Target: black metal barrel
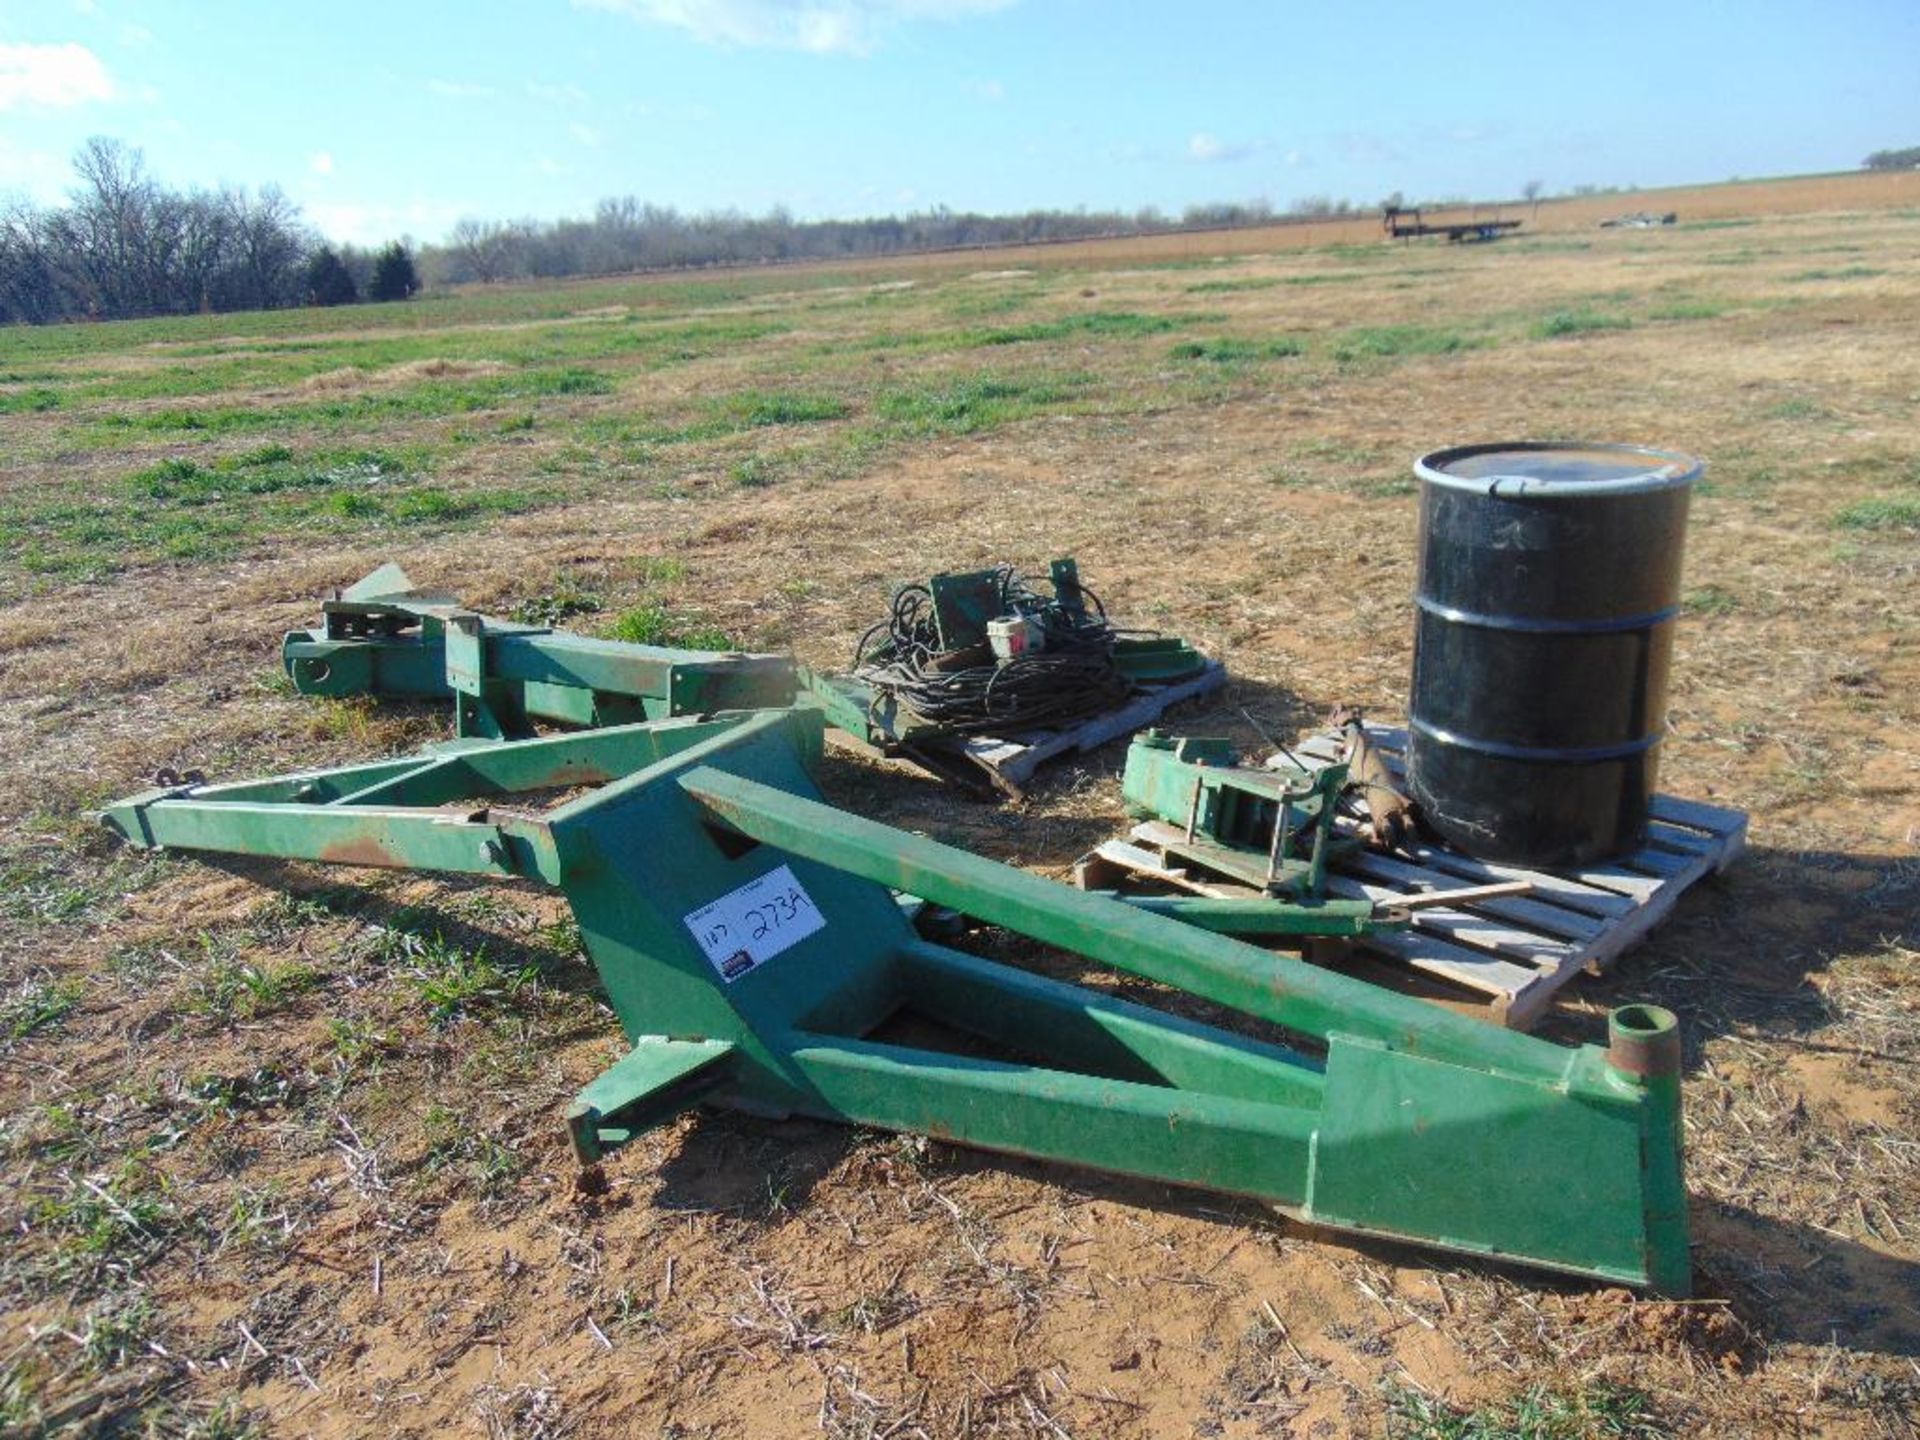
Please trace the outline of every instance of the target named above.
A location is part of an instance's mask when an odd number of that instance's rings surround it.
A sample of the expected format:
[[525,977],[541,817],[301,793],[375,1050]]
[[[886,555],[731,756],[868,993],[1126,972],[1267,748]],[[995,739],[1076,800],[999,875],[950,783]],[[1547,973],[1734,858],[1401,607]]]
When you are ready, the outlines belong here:
[[1512,443],[1452,448],[1427,455],[1414,466],[1422,485],[1416,642],[1410,710],[1409,784],[1427,824],[1450,844],[1481,858],[1541,866],[1577,865],[1631,849],[1645,830],[1665,723],[1666,693],[1691,484],[1704,468],[1690,457],[1631,446]]

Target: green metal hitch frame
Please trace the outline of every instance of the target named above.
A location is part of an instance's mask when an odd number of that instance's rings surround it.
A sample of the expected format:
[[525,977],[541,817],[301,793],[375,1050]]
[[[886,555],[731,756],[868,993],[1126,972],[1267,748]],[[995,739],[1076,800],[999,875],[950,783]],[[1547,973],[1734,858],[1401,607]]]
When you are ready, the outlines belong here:
[[[800,710],[622,726],[233,785],[195,785],[151,791],[111,806],[104,821],[133,844],[533,879],[566,895],[631,1048],[579,1094],[567,1122],[584,1161],[698,1103],[849,1122],[1256,1198],[1309,1222],[1684,1294],[1690,1274],[1680,1140],[1678,1035],[1672,1016],[1645,1006],[1615,1012],[1610,1046],[1567,1048],[1501,1029],[836,810],[820,798],[809,773],[822,737],[818,715]],[[1299,1044],[1268,1044],[930,943],[914,933],[893,892],[905,892],[1282,1026]],[[966,1038],[953,1052],[898,1043],[887,1027],[909,1013]],[[599,787],[539,814],[510,808],[513,794],[563,785]]]
[[482,616],[452,599],[419,591],[397,565],[386,565],[323,604],[322,629],[288,632],[281,648],[286,672],[303,695],[453,698],[456,734],[496,739],[530,737],[536,720],[593,728],[691,714],[789,705],[795,700],[795,666],[785,656],[679,650],[599,639]]

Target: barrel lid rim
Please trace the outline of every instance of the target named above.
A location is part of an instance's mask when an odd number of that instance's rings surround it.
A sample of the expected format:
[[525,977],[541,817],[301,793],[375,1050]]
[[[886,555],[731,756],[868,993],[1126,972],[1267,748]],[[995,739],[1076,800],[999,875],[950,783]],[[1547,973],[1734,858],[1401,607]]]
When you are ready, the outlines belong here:
[[[1562,498],[1614,496],[1688,487],[1705,472],[1705,461],[1683,453],[1634,444],[1589,442],[1511,441],[1452,446],[1431,452],[1416,461],[1414,471],[1419,480],[1448,489],[1503,497]],[[1649,463],[1646,472],[1602,480],[1558,480],[1522,474],[1462,475],[1449,473],[1446,467],[1472,457],[1506,453],[1526,454],[1583,453],[1642,458]]]

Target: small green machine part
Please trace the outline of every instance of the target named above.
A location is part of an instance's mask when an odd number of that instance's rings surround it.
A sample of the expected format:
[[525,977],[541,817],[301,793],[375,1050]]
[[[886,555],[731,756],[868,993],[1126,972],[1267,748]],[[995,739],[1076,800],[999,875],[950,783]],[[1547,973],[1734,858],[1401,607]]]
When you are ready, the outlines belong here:
[[583,728],[794,703],[795,667],[785,656],[683,650],[599,639],[481,616],[453,599],[419,591],[398,566],[388,564],[323,604],[322,629],[288,632],[281,647],[285,670],[302,695],[453,698],[456,734],[494,739],[531,737],[537,720]]
[[1355,848],[1359,842],[1336,835],[1333,823],[1348,772],[1345,764],[1331,764],[1320,770],[1242,767],[1231,743],[1219,738],[1171,737],[1149,730],[1130,744],[1123,775],[1123,800],[1130,812],[1182,827],[1182,838],[1168,843],[1167,849],[1269,894],[1318,899],[1324,895],[1328,861],[1341,850]]
[[[579,1094],[567,1121],[583,1162],[698,1103],[836,1120],[1255,1198],[1311,1222],[1684,1295],[1691,1278],[1680,1138],[1678,1033],[1671,1015],[1642,1006],[1615,1013],[1610,1046],[1567,1048],[1501,1029],[837,810],[822,800],[809,773],[822,739],[818,714],[803,709],[617,726],[258,781],[155,789],[109,807],[104,822],[133,844],[541,881],[566,895],[630,1047]],[[1281,1026],[1298,1044],[1269,1044],[946,948],[916,934],[894,896],[905,892]],[[950,1051],[893,1038],[892,1026],[909,1015],[965,1039]],[[542,812],[513,808],[514,794],[560,787],[597,787]]]

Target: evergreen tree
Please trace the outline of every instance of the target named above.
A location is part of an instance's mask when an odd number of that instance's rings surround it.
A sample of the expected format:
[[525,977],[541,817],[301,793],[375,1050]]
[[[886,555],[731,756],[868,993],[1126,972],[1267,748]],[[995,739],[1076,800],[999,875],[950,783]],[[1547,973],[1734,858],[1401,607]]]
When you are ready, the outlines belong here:
[[307,303],[319,306],[331,306],[354,303],[359,296],[351,274],[339,256],[331,247],[323,246],[309,258],[304,278]]
[[369,288],[369,298],[375,301],[394,301],[408,299],[421,288],[412,256],[402,242],[396,241],[381,249],[376,258]]

